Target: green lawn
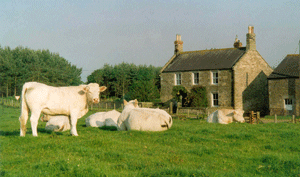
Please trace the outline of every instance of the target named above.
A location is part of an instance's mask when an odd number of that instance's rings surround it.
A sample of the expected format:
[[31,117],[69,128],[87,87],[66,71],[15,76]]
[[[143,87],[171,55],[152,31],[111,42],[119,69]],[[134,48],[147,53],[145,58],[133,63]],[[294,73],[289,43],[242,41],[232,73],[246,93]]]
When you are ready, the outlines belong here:
[[39,122],[38,129],[38,137],[32,137],[29,120],[27,124],[28,129],[26,137],[19,137],[19,123],[18,118],[20,113],[19,109],[0,106],[0,176],[129,176],[281,176],[300,176],[300,124],[285,123],[253,124],[244,124],[234,123],[227,125],[209,124],[202,120],[181,120],[175,119],[173,125],[170,130],[163,132],[140,132],[136,131],[120,132],[107,128],[102,129],[91,127],[85,127],[85,119],[91,112],[79,120],[77,127],[79,137],[69,136],[69,132],[53,133],[45,131],[45,122]]

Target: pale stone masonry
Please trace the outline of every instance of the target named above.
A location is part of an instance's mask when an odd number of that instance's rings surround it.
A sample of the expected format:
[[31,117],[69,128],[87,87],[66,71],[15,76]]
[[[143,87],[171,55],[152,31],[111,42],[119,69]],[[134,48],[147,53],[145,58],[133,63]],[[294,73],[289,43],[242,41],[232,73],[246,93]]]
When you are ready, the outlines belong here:
[[[242,109],[245,111],[260,111],[264,113],[268,112],[269,103],[268,92],[268,82],[267,78],[273,71],[256,49],[255,36],[253,27],[249,26],[248,30],[246,47],[242,47],[242,43],[236,38],[233,48],[218,49],[194,51],[186,52],[182,51],[182,44],[181,37],[177,35],[175,43],[175,51],[174,54],[161,70],[161,102],[169,102],[172,98],[171,92],[174,86],[176,86],[178,78],[177,77],[181,76],[181,81],[180,85],[186,88],[189,92],[193,86],[197,85],[206,87],[209,108],[214,109],[227,108]],[[195,75],[200,77],[194,84]],[[176,44],[181,43],[180,49]],[[180,42],[176,42],[179,38]]]
[[270,115],[293,115],[300,116],[300,78],[299,80],[300,74],[300,54],[294,54],[292,55],[287,55],[281,63],[277,67],[268,78],[269,94],[269,99]]

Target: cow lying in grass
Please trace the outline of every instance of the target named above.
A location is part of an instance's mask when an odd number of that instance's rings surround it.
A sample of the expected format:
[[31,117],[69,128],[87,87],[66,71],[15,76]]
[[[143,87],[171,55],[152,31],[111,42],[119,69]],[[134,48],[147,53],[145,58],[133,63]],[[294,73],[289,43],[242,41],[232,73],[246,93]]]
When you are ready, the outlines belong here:
[[91,115],[87,118],[85,120],[87,128],[88,126],[95,127],[112,126],[117,127],[117,121],[120,115],[122,114],[115,110],[111,110],[113,111],[103,112],[99,112]]
[[39,117],[41,113],[45,115],[61,115],[70,116],[71,134],[78,137],[77,129],[76,128],[77,120],[83,116],[88,112],[88,105],[95,104],[99,103],[99,96],[100,92],[105,91],[106,87],[105,86],[99,87],[99,85],[95,83],[91,83],[87,85],[74,86],[66,87],[54,87],[46,85],[41,83],[33,82],[28,82],[23,85],[21,99],[21,114],[19,118],[20,124],[20,136],[25,136],[26,132],[26,124],[28,119],[29,111],[31,112],[31,117],[30,117],[32,133],[33,136],[38,136],[37,131],[37,126]]
[[172,125],[172,118],[166,111],[158,109],[143,108],[139,108],[138,106],[138,102],[137,100],[133,100],[128,102],[124,99],[124,108],[117,122],[118,128],[118,130],[122,131],[127,130],[151,131],[161,131],[168,130]]
[[244,123],[245,121],[244,117],[243,119],[243,115],[244,111],[243,110],[225,109],[222,109],[215,111],[207,117],[207,122],[212,123],[216,123],[225,124],[232,123],[234,121]]
[[69,117],[67,116],[49,116],[49,119],[45,127],[46,130],[51,131],[58,132],[70,130],[70,126],[71,128],[69,121]]

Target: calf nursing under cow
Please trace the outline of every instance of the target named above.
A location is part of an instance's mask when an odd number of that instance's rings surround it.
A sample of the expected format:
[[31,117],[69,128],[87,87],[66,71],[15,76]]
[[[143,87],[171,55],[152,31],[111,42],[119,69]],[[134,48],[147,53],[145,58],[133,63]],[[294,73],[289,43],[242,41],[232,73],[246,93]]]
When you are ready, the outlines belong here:
[[37,132],[37,128],[38,120],[41,114],[54,116],[59,115],[70,116],[71,134],[78,137],[77,129],[76,128],[77,120],[83,116],[88,112],[88,105],[95,104],[99,102],[99,94],[107,89],[103,86],[99,87],[99,85],[95,83],[91,83],[87,85],[74,86],[64,87],[54,87],[46,85],[41,83],[35,82],[28,82],[23,85],[21,99],[21,114],[19,118],[20,122],[20,136],[25,136],[26,132],[26,125],[28,118],[29,112],[31,112],[30,120],[31,122],[31,127],[33,136],[38,136]]

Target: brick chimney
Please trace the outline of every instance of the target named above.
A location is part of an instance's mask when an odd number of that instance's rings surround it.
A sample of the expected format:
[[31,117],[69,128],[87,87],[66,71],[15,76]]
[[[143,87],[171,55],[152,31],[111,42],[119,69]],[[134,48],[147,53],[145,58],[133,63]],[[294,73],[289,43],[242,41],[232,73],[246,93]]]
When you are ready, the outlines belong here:
[[176,37],[176,41],[174,41],[175,47],[174,54],[178,55],[179,53],[183,51],[183,41],[181,41],[181,35],[177,34]]
[[246,50],[256,50],[256,43],[255,36],[256,36],[254,32],[254,27],[252,26],[248,26],[248,33],[246,35]]
[[236,35],[235,41],[233,46],[235,47],[233,48],[238,48],[242,47],[242,43],[241,43],[239,39],[238,41],[238,36]]

